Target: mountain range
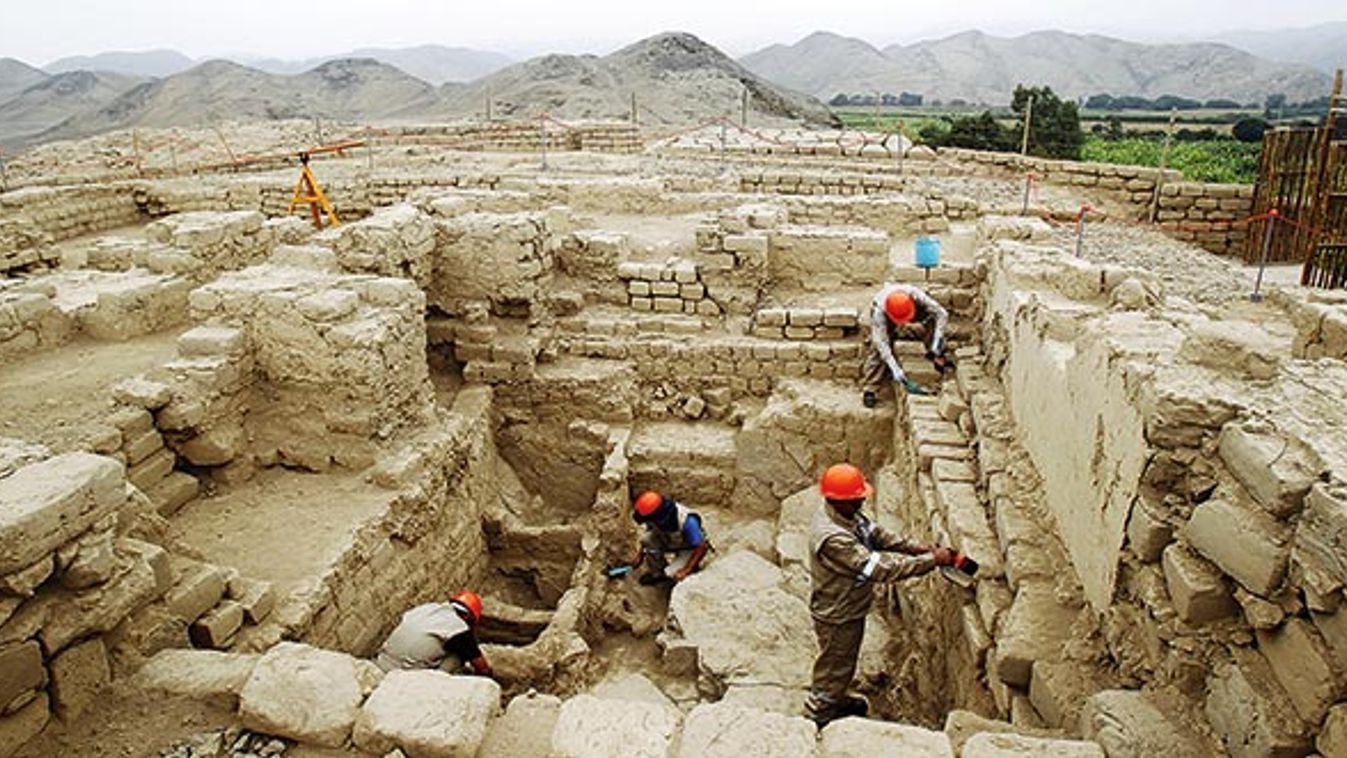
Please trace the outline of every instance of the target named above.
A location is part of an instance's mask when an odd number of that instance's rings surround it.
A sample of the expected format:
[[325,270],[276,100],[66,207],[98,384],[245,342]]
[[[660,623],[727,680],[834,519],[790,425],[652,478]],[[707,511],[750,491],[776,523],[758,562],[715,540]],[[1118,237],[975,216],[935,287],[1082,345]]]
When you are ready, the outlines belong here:
[[1347,69],[1347,20],[1308,27],[1270,31],[1239,31],[1218,35],[1215,39],[1271,60],[1308,65],[1330,74],[1336,69]]
[[1299,64],[1274,63],[1226,45],[1215,43],[1145,45],[1102,36],[1043,31],[1006,39],[973,30],[937,40],[878,48],[864,41],[825,32],[814,33],[792,45],[772,45],[740,59],[748,69],[768,79],[824,99],[840,94],[910,93],[923,95],[927,101],[957,99],[992,104],[1006,104],[1017,83],[1047,84],[1059,95],[1076,98],[1094,94],[1133,95],[1151,98],[1166,94],[1203,100],[1229,97],[1244,102],[1261,102],[1268,94],[1283,93],[1293,102],[1327,95],[1331,83],[1325,73]]
[[[546,55],[513,64],[500,54],[434,45],[403,49],[367,48],[355,54],[298,61],[264,59],[195,61],[175,51],[117,52],[57,60],[43,70],[14,59],[0,57],[0,144],[8,148],[126,128],[199,125],[216,121],[308,117],[359,122],[439,120],[483,114],[488,100],[496,117],[526,117],[545,111],[559,118],[628,118],[634,93],[642,124],[680,126],[727,114],[736,117],[746,94],[752,123],[838,124],[820,100],[838,95],[913,92],[934,99],[1004,104],[1017,83],[1047,84],[1067,98],[1097,94],[1225,98],[1254,103],[1273,93],[1283,93],[1293,102],[1327,95],[1330,80],[1323,72],[1299,63],[1279,63],[1218,43],[1144,45],[1101,36],[1044,31],[1007,39],[972,31],[937,40],[880,48],[862,40],[819,31],[791,45],[772,45],[736,61],[691,34],[666,32],[605,55]],[[1318,65],[1342,59],[1347,24],[1327,24],[1313,29],[1246,35],[1247,43],[1273,57]]]

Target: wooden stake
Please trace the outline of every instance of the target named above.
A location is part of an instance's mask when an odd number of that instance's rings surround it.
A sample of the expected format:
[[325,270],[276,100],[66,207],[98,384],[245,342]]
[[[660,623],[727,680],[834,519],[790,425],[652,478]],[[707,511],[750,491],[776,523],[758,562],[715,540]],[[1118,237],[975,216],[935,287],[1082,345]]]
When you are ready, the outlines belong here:
[[1022,136],[1021,155],[1027,157],[1027,151],[1031,126],[1034,99],[1033,95],[1030,95],[1027,102],[1023,132]]
[[1155,223],[1158,212],[1158,204],[1164,180],[1164,175],[1167,168],[1167,159],[1171,146],[1177,118],[1177,107],[1172,108],[1164,142],[1154,189],[1149,211],[1149,222]]

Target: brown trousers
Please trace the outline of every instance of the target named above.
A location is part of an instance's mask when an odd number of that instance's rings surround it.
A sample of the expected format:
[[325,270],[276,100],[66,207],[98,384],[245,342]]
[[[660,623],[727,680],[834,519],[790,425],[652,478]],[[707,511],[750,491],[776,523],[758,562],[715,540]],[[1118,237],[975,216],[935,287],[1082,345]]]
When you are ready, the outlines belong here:
[[[886,365],[871,341],[867,341],[863,369],[863,389],[878,392],[885,384],[894,380]],[[920,322],[902,327],[890,327],[889,333],[891,344],[900,341],[903,337],[920,335],[923,343],[929,351],[935,331],[935,319],[931,318]]]
[[814,620],[814,626],[820,650],[813,667],[811,691],[806,703],[806,715],[817,722],[825,723],[839,717],[841,708],[846,704],[847,691],[850,686],[857,667],[859,653],[864,633],[865,621],[863,617],[856,620],[837,624]]

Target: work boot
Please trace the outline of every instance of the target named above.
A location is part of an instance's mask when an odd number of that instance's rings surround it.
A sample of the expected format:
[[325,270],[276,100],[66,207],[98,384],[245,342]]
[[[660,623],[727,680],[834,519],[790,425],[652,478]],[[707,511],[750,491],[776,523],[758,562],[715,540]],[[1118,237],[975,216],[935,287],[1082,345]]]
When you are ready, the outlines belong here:
[[862,401],[865,408],[874,408],[877,403],[876,393],[872,390],[864,390]]
[[868,701],[863,698],[858,696],[848,695],[840,707],[842,717],[851,716],[865,717],[868,713]]
[[672,583],[672,579],[666,575],[661,573],[648,572],[640,576],[638,580],[641,585],[648,586],[655,586],[668,583]]

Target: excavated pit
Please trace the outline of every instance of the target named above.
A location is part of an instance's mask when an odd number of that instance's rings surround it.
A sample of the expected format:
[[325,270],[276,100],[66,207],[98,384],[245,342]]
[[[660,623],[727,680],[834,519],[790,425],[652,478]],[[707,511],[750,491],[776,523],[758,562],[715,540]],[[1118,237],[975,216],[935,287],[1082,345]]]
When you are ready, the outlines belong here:
[[[1067,165],[1043,208],[1022,216],[1019,173],[957,153],[898,177],[890,164],[849,156],[741,155],[735,169],[715,171],[681,138],[652,161],[609,155],[596,178],[584,156],[562,154],[546,176],[529,156],[473,156],[459,172],[390,150],[387,176],[330,163],[330,192],[351,223],[315,234],[268,188],[280,174],[216,179],[206,190],[148,180],[113,198],[119,209],[84,235],[54,225],[52,249],[24,250],[18,273],[0,281],[0,389],[18,395],[0,441],[0,495],[31,479],[54,483],[52,529],[39,533],[6,523],[0,586],[0,660],[21,670],[0,718],[0,735],[23,735],[18,755],[151,753],[231,735],[257,753],[273,736],[300,755],[317,744],[380,755],[392,748],[364,722],[400,677],[381,679],[364,664],[407,608],[471,586],[487,599],[479,634],[500,686],[476,693],[482,755],[598,755],[573,736],[592,733],[634,755],[716,754],[698,739],[732,722],[760,741],[800,732],[809,746],[776,753],[831,755],[849,728],[878,755],[927,739],[958,754],[972,732],[1014,732],[1026,751],[1057,755],[1332,754],[1344,707],[1341,527],[1347,302],[1289,288],[1253,305],[1234,293],[1242,272],[1191,247],[1154,245],[1135,229],[1101,227],[1078,258],[1040,216],[1064,218],[1084,201],[1124,216],[1156,180]],[[935,574],[878,588],[855,681],[873,718],[818,735],[800,716],[816,645],[808,608],[808,530],[820,471],[839,460],[859,464],[877,487],[869,515],[916,542],[952,545],[982,563],[977,584],[964,589]],[[883,392],[878,409],[862,407],[859,384],[872,292],[884,281],[918,283],[949,308],[953,373],[935,374],[914,331],[895,350],[931,397]],[[703,570],[671,590],[603,575],[635,552],[634,493],[661,490],[702,514],[714,549]],[[908,265],[914,239],[939,234],[946,258],[931,271]],[[1241,189],[1186,185],[1170,204],[1192,197],[1244,201]],[[314,692],[275,672],[321,670],[334,677]],[[524,723],[542,736],[528,750],[508,739]],[[40,211],[42,192],[29,192],[6,206]],[[1228,228],[1203,243],[1230,250]],[[312,727],[336,710],[332,734]]]

